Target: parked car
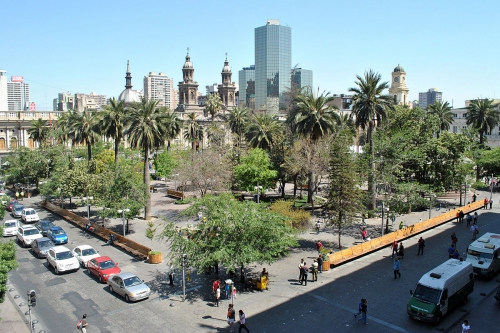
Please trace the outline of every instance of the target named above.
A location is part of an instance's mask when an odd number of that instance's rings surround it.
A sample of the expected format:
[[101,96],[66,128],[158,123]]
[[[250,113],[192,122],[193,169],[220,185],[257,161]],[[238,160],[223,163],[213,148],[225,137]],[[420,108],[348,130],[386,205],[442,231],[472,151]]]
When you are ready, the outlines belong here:
[[68,238],[66,233],[62,228],[58,226],[55,226],[50,228],[47,232],[47,237],[53,241],[55,245],[64,244],[68,242]]
[[16,200],[17,199],[11,198],[6,207],[6,210],[10,212],[14,211],[13,210],[13,206],[16,204],[18,204],[18,201]]
[[47,253],[49,249],[55,246],[53,242],[48,238],[47,237],[43,237],[41,238],[35,239],[31,244],[31,248],[34,255],[35,255],[39,258],[45,258],[47,257]]
[[59,274],[63,272],[75,270],[76,272],[80,267],[79,263],[73,254],[67,247],[63,246],[56,246],[49,249],[47,253],[47,260],[48,268],[53,267],[55,274]]
[[38,229],[33,226],[27,225],[23,225],[19,227],[18,226],[17,240],[19,244],[23,247],[27,247],[27,246],[31,245],[32,241],[35,239],[41,238],[42,236],[38,230]]
[[47,233],[50,228],[55,226],[51,221],[47,220],[41,220],[35,224],[35,227],[41,232],[43,236],[47,236]]
[[8,220],[4,222],[3,229],[3,236],[5,237],[10,236],[14,236],[17,234],[19,226],[19,222],[16,220]]
[[88,261],[95,258],[100,257],[100,254],[92,247],[88,245],[81,245],[76,247],[75,247],[72,252],[78,260],[79,261],[81,266],[83,267],[87,267],[87,265]]
[[110,258],[106,256],[102,256],[89,260],[87,264],[87,268],[89,275],[93,275],[97,277],[101,283],[105,283],[111,275],[117,274],[121,272],[121,270],[118,266],[118,263],[116,263]]
[[40,219],[35,209],[31,208],[26,208],[22,210],[21,217],[24,223],[29,223],[38,222]]
[[17,203],[19,204],[14,204],[12,209],[12,213],[13,217],[20,218],[22,215],[22,211],[24,210],[25,206],[21,204]]
[[108,279],[107,283],[109,287],[110,292],[114,292],[124,297],[127,302],[136,301],[150,297],[151,290],[142,280],[132,273],[123,272],[118,274],[114,275]]

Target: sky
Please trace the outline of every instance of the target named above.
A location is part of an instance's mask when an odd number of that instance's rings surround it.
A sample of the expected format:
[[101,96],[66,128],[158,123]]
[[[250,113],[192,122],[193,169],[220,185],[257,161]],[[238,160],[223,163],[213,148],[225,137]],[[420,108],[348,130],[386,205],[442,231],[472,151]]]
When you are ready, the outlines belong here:
[[442,0],[438,1],[420,0],[416,1],[368,0],[350,1],[326,0],[294,1],[271,0],[237,1],[202,0],[182,1],[130,1],[126,0],[48,1],[27,0],[23,1],[3,1],[2,6],[0,69],[6,70],[8,76],[22,76],[30,85],[31,100],[37,104],[37,110],[52,110],[52,101],[60,92],[105,94],[116,99],[124,88],[127,59],[130,63],[134,89],[142,89],[144,76],[151,72],[163,72],[177,83],[182,80],[182,68],[188,46],[195,70],[194,78],[199,84],[199,91],[205,94],[205,86],[220,82],[226,52],[233,74],[232,80],[238,83],[238,70],[254,64],[254,29],[265,25],[268,19],[276,19],[292,28],[292,65],[313,71],[314,90],[325,91],[335,94],[347,94],[349,88],[355,86],[356,77],[371,69],[381,74],[383,81],[391,81],[391,72],[399,64],[405,69],[410,101],[418,100],[418,93],[436,87],[443,93],[443,99],[456,107],[464,107],[465,100],[477,98],[500,98],[498,24],[499,1]]

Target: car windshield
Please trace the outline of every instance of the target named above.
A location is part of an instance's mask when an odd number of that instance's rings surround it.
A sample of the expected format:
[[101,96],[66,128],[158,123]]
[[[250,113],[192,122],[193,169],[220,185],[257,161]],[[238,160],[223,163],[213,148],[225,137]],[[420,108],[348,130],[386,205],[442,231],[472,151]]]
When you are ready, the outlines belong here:
[[25,209],[24,208],[24,206],[20,205],[16,205],[18,206],[14,206],[14,209],[17,211]]
[[5,227],[16,227],[16,222],[6,222],[5,225]]
[[57,230],[53,230],[52,233],[55,235],[61,235],[65,234],[64,230],[60,229],[55,229]]
[[124,280],[124,283],[126,287],[134,286],[144,283],[136,276],[132,277],[131,277]]
[[493,258],[493,254],[491,253],[486,253],[477,251],[470,249],[468,249],[468,255],[474,256],[478,258],[476,259],[482,259],[480,258],[487,259],[491,259]]
[[82,250],[82,256],[88,256],[92,255],[97,254],[96,249],[95,251],[92,247],[91,249],[86,249]]
[[40,222],[41,226],[44,228],[49,228],[53,226],[54,226],[52,222]]
[[439,298],[441,293],[441,290],[432,288],[419,284],[418,284],[413,294],[414,297],[420,300],[425,302],[437,304],[439,302]]
[[55,245],[51,242],[53,241],[47,240],[43,240],[45,241],[39,241],[38,244],[40,248],[45,247],[51,247]]
[[34,235],[39,234],[39,233],[38,229],[29,229],[24,231],[24,235]]
[[106,260],[108,261],[101,262],[99,265],[100,268],[102,269],[106,269],[115,267],[115,263],[111,260]]
[[69,251],[64,251],[66,252],[61,252],[56,254],[56,258],[57,260],[61,260],[73,258],[73,254]]

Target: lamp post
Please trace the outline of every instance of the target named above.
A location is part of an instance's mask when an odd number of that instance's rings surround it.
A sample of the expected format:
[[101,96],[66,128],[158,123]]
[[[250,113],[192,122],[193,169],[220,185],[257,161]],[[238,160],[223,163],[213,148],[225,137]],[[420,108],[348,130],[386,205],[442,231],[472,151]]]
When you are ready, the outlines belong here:
[[385,212],[384,202],[382,202],[382,212],[381,227],[381,234],[383,237],[384,233],[384,210]]
[[122,209],[117,211],[120,215],[121,212],[122,216],[123,230],[123,236],[124,238],[126,234],[125,225],[125,214],[126,212],[130,212],[130,209]]
[[435,197],[433,194],[429,193],[429,219],[431,219],[432,204],[432,200],[434,196]]

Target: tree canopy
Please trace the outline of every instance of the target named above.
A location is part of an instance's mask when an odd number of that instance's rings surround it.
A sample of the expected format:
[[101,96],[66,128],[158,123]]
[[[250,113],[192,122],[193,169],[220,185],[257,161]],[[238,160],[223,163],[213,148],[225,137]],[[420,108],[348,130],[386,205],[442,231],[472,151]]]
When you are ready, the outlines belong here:
[[267,153],[263,149],[257,148],[249,150],[248,154],[241,157],[240,163],[234,167],[234,174],[237,187],[244,189],[248,191],[253,191],[254,187],[258,184],[264,188],[269,188],[274,187],[274,182],[277,176],[277,171],[273,169],[271,161]]

